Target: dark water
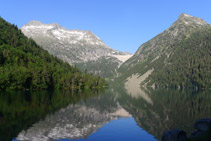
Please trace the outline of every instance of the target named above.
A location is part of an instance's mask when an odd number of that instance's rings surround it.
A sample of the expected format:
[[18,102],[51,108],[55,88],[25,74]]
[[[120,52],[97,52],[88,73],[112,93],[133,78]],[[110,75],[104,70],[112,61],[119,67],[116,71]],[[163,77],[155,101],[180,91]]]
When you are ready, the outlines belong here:
[[25,92],[0,92],[0,141],[13,140],[67,140],[92,140],[96,141],[100,140],[104,141],[111,140],[159,140],[165,130],[176,129],[181,129],[185,131],[189,134],[194,130],[193,127],[195,120],[203,118],[211,118],[211,91],[197,91],[199,92],[159,89],[161,90],[146,89],[142,89],[138,91],[126,91],[122,88],[111,88],[107,90],[89,91],[47,91]]

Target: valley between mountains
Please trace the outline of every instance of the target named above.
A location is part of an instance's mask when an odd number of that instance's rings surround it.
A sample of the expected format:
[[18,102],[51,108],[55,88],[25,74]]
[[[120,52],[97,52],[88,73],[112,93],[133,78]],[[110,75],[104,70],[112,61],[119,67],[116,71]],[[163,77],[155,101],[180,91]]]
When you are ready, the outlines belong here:
[[46,0],[29,1],[25,0],[6,0],[1,2],[0,17],[0,141],[136,141],[167,141],[171,140],[194,141],[211,141],[211,17],[210,0],[200,1],[178,1],[106,0],[62,0],[58,1]]
[[[56,23],[50,24],[45,24],[38,21],[32,21],[24,25],[19,30],[17,26],[11,25],[1,18],[1,26],[3,27],[1,31],[1,59],[0,70],[2,75],[0,80],[1,89],[10,88],[41,88],[70,88],[97,87],[104,84],[100,77],[110,80],[115,81],[115,84],[123,84],[127,90],[129,85],[135,88],[143,87],[164,88],[182,88],[180,89],[192,88],[196,89],[203,88],[211,88],[211,26],[201,18],[196,17],[183,13],[178,18],[169,28],[140,46],[134,55],[126,52],[118,51],[109,47],[98,37],[90,31],[74,30],[69,30]],[[64,72],[59,71],[59,66],[55,72],[55,64],[46,65],[49,60],[63,63],[63,66],[67,67],[67,63],[72,66],[72,71],[67,78],[66,69]],[[21,72],[27,73],[20,78],[15,75]],[[88,76],[91,77],[98,76],[86,84]],[[22,66],[24,68],[17,69],[13,69],[7,65],[13,64],[14,68]],[[30,56],[34,55],[36,61],[31,61]],[[52,59],[46,59],[48,52]],[[41,55],[41,59],[36,59],[37,54]],[[24,56],[25,52],[27,57],[21,57],[20,53]],[[32,66],[36,68],[31,70]],[[58,58],[60,60],[54,60]],[[41,60],[45,60],[43,63]],[[51,55],[55,57],[54,59]]]
[[171,87],[186,88],[193,87],[197,88],[202,87],[211,87],[211,75],[210,77],[211,63],[210,51],[211,43],[210,35],[211,29],[210,24],[206,23],[203,19],[191,16],[184,13],[179,16],[177,21],[172,24],[169,28],[152,39],[140,46],[133,56],[131,54],[115,50],[109,47],[99,38],[90,31],[68,30],[57,24],[43,24],[38,21],[32,21],[25,25],[21,28],[22,32],[28,37],[32,38],[47,51],[52,54],[71,64],[74,64],[82,70],[86,70],[90,73],[104,77],[111,78],[119,77],[117,79],[124,82],[125,80],[125,86],[129,85],[128,82],[131,82],[133,86],[141,84],[142,86],[159,87]]

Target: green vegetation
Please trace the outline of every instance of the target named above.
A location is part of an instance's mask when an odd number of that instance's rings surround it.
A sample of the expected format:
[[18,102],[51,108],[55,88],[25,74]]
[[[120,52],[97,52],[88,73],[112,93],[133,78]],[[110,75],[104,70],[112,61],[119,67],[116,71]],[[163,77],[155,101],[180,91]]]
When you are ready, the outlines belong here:
[[160,63],[154,64],[155,72],[148,78],[151,79],[151,84],[154,83],[158,87],[166,87],[195,88],[211,88],[211,29],[210,27],[208,28],[203,28],[196,31],[189,36],[191,37],[186,38],[183,40],[178,44],[173,47],[174,49],[173,53],[170,56],[165,63],[166,64]]
[[[198,89],[203,88],[211,88],[211,26],[206,26],[204,27],[193,29],[190,32],[186,26],[188,33],[184,35],[181,32],[181,40],[177,40],[177,38],[173,40],[168,39],[165,34],[168,32],[166,31],[164,32],[145,44],[140,48],[140,54],[137,54],[131,58],[122,65],[118,71],[122,75],[116,81],[122,82],[133,74],[137,73],[141,76],[149,70],[153,69],[154,70],[150,76],[140,85],[146,84],[148,86],[162,87],[181,88],[181,89],[192,88]],[[157,45],[156,48],[152,48],[154,44],[150,45],[148,44],[153,42]],[[168,45],[169,40],[172,42]]]
[[3,89],[58,89],[63,88],[61,89],[67,88],[65,89],[74,88],[80,89],[87,88],[97,88],[105,86],[105,80],[100,78],[101,77],[96,77],[87,73],[81,73],[77,68],[73,67],[57,58],[51,55],[40,47],[31,39],[29,39],[22,34],[20,30],[16,26],[9,23],[4,20],[5,19],[0,18],[0,90]]
[[116,58],[112,57],[102,57],[97,60],[95,61],[90,61],[83,63],[79,63],[75,65],[81,70],[84,71],[88,71],[88,72],[93,74],[96,75],[100,76],[104,78],[113,79],[116,75],[115,69],[116,71],[118,68],[118,66],[120,62]]

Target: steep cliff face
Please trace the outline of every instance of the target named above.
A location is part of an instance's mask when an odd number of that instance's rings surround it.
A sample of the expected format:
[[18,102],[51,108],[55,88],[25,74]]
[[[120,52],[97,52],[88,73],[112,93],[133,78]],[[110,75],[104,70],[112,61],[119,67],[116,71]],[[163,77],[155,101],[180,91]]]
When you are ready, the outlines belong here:
[[[159,86],[187,87],[191,87],[197,85],[201,86],[203,85],[210,86],[210,84],[196,84],[200,81],[206,81],[202,77],[194,79],[196,73],[192,73],[192,71],[198,71],[197,75],[208,74],[208,67],[210,67],[210,61],[207,59],[211,57],[209,52],[211,39],[210,38],[210,25],[203,20],[202,19],[185,14],[181,14],[176,22],[175,22],[166,30],[152,39],[140,46],[134,55],[128,60],[122,64],[118,71],[119,71],[122,80],[128,80],[133,75],[137,75],[136,79],[145,76],[139,83],[143,85],[154,86],[161,87]],[[198,65],[203,65],[203,69],[204,73],[200,72],[194,68]],[[181,80],[184,78],[186,80]],[[203,64],[200,62],[204,62]],[[178,80],[174,79],[178,78]],[[189,56],[186,55],[189,54]]]
[[[115,50],[107,46],[100,38],[95,35],[90,31],[74,30],[70,30],[66,29],[55,23],[51,24],[44,24],[39,21],[32,21],[25,25],[21,28],[22,32],[28,37],[33,39],[46,50],[50,53],[73,65],[73,64],[79,66],[83,70],[87,69],[85,66],[80,64],[86,64],[87,61],[92,63],[100,60],[98,66],[96,62],[92,69],[88,69],[88,73],[89,72],[102,76],[114,76],[109,74],[104,75],[105,71],[103,69],[99,69],[104,65],[109,68],[114,71],[121,63],[133,55]],[[115,67],[111,68],[110,65],[102,64],[102,56],[110,64],[115,64]],[[107,58],[113,58],[111,59],[106,59]]]

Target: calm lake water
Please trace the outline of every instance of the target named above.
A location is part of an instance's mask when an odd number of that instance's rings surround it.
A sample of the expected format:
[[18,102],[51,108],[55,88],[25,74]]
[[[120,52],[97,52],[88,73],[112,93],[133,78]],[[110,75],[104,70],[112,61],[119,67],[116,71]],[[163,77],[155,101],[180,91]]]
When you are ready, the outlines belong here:
[[115,141],[119,140],[123,141],[134,140],[144,140],[148,141],[159,140],[165,130],[176,129],[181,129],[185,131],[189,134],[194,130],[193,127],[195,120],[203,118],[211,118],[211,91],[200,91],[200,92],[172,90],[161,89],[157,90],[149,89],[141,89],[137,91],[128,91],[123,88],[111,88],[107,90],[83,91],[47,91],[25,92],[0,92],[0,140],[36,140],[34,141],[55,140],[66,141],[70,140],[85,141],[89,140],[94,141]]

